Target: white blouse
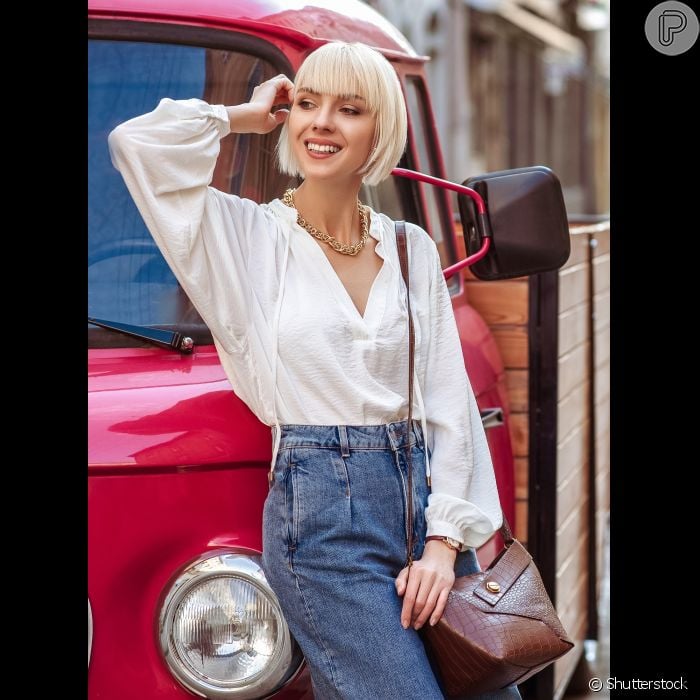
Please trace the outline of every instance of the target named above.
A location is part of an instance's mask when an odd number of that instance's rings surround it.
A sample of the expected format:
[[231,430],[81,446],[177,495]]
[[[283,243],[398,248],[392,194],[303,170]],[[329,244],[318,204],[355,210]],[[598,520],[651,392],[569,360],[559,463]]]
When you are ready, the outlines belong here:
[[[148,228],[178,280],[211,331],[221,362],[234,390],[262,422],[272,427],[274,465],[279,444],[279,424],[372,425],[407,419],[408,334],[405,290],[400,269],[393,220],[370,210],[370,235],[377,241],[375,251],[384,262],[371,288],[364,316],[360,314],[322,249],[296,221],[296,212],[277,199],[262,205],[209,187],[222,138],[231,131],[226,108],[196,99],[175,101],[165,97],[154,111],[119,124],[109,135],[109,150]],[[451,301],[434,241],[418,226],[407,224],[412,306],[415,330],[414,416],[421,419],[426,440],[426,472],[432,475],[432,488],[426,509],[427,533],[457,538],[465,548],[481,546],[500,525],[502,517],[492,463],[477,404],[466,372]]]

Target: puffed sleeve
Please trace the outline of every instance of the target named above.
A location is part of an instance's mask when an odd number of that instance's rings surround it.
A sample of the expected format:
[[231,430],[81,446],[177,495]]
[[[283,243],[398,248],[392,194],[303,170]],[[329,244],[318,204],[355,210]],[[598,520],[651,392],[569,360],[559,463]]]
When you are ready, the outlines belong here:
[[501,526],[502,516],[493,466],[480,414],[466,370],[459,337],[448,288],[442,272],[438,252],[433,244],[434,256],[430,286],[430,329],[427,353],[424,393],[424,401],[428,431],[428,447],[431,451],[432,489],[426,510],[427,535],[449,536],[463,543],[463,548],[481,546]]
[[[153,111],[121,123],[109,135],[108,143],[113,164],[122,175],[126,185],[151,234],[179,282],[216,338],[228,352],[234,352],[245,343],[248,310],[252,304],[250,285],[246,283],[247,272],[254,263],[259,274],[265,274],[265,255],[274,256],[276,225],[273,217],[253,201],[223,193],[209,186],[220,149],[219,141],[231,131],[225,105],[211,105],[199,99],[175,100],[164,98]],[[253,253],[259,258],[251,262]]]

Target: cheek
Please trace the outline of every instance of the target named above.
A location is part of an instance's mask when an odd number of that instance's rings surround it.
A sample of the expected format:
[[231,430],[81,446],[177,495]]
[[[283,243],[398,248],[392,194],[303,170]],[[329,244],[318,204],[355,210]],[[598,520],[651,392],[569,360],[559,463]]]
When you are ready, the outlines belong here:
[[291,136],[299,127],[299,111],[296,107],[292,107],[286,121],[288,130]]
[[373,122],[365,127],[365,136],[368,149],[369,151],[374,145],[376,129],[376,121],[371,121]]
[[374,144],[375,134],[373,126],[371,129],[364,129],[362,134],[364,145],[364,150],[366,150],[368,156],[371,151]]
[[309,112],[304,110],[297,106],[293,105],[288,116],[286,121],[289,132],[292,137],[295,137],[308,128],[310,119],[311,117]]
[[300,136],[304,132],[305,126],[303,116],[300,118],[298,109],[296,115],[294,114],[294,110],[292,110],[286,121],[287,133],[287,138],[289,145],[292,150],[298,150],[304,147]]

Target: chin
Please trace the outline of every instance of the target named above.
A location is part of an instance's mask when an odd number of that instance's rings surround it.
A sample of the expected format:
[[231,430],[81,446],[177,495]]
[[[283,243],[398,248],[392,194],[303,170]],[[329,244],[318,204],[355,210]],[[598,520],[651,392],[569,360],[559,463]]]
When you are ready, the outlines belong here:
[[349,177],[349,174],[336,171],[321,170],[310,168],[302,171],[302,177],[306,180],[310,179],[321,180],[343,179]]
[[358,171],[361,167],[361,165],[354,169],[341,168],[336,166],[330,167],[323,167],[315,163],[307,167],[300,167],[303,179],[324,180],[352,180],[357,179],[361,182],[363,177]]
[[345,179],[351,176],[349,174],[335,169],[305,168],[307,169],[302,170],[302,176],[304,180],[324,180],[328,181],[332,180]]

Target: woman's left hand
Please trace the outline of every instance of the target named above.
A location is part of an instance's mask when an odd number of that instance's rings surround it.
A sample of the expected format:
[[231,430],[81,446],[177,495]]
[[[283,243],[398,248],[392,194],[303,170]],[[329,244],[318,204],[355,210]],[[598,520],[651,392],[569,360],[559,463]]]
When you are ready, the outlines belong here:
[[439,541],[428,541],[425,546],[422,558],[413,562],[412,567],[406,567],[400,572],[395,581],[397,593],[404,598],[401,614],[401,624],[406,630],[411,624],[417,631],[430,618],[430,625],[436,624],[444,610],[449,592],[455,580],[454,567],[456,553]]

